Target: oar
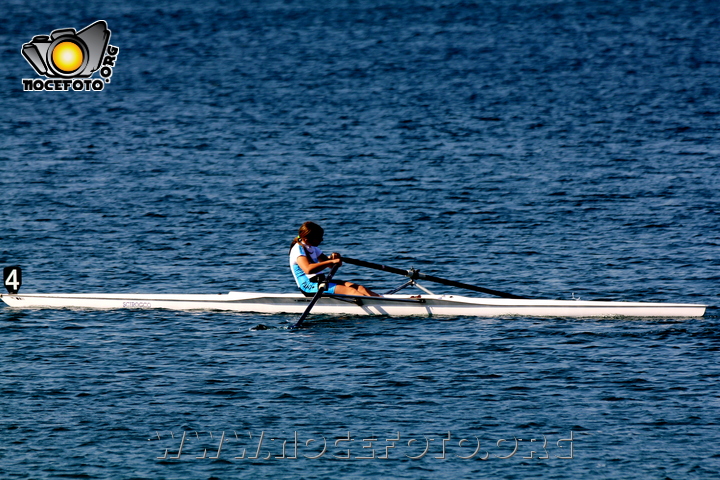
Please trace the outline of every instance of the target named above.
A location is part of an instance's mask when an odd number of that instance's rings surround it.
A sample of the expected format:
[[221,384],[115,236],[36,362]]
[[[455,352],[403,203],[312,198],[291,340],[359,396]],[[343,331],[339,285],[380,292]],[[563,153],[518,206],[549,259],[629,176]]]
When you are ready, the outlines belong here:
[[511,294],[473,285],[424,274],[414,269],[409,270],[405,270],[383,265],[346,257],[342,257],[343,261],[347,263],[368,268],[375,269],[401,275],[406,276],[414,280],[421,279],[445,285],[474,291],[488,294],[504,298],[517,299],[527,298]]
[[300,327],[308,315],[315,304],[320,298],[324,292],[328,289],[328,285],[330,281],[340,266],[339,262],[332,267],[330,272],[326,275],[325,280],[321,281],[318,285],[318,290],[314,296],[304,312],[295,324],[290,328],[294,329]]

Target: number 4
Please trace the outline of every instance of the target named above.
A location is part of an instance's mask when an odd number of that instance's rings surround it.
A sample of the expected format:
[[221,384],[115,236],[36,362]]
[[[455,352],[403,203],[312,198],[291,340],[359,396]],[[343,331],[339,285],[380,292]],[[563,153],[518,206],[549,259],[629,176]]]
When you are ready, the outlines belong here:
[[20,267],[15,266],[13,267],[4,267],[4,284],[9,293],[16,294],[22,284],[22,275]]

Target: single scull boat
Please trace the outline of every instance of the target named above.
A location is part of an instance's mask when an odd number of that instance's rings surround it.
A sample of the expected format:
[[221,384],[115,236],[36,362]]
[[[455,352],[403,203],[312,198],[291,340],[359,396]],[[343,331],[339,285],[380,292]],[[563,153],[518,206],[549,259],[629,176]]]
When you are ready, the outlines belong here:
[[[695,317],[704,315],[706,305],[686,304],[568,300],[544,300],[489,298],[476,298],[454,295],[427,295],[415,296],[394,294],[378,297],[327,295],[320,298],[313,308],[313,313],[335,315],[388,315],[392,316],[435,315],[491,317],[500,316],[579,317],[631,316],[636,317]],[[219,310],[273,314],[302,314],[312,299],[299,294],[281,294],[230,292],[225,294],[0,294],[0,298],[11,307],[28,308],[87,308],[110,309]]]
[[[501,316],[566,317],[599,317],[620,316],[643,317],[699,317],[705,314],[706,305],[692,304],[568,300],[529,299],[476,286],[423,274],[415,270],[403,270],[344,257],[344,262],[408,276],[410,280],[382,297],[335,295],[323,293],[312,299],[300,293],[280,294],[237,292],[222,294],[88,294],[38,293],[22,294],[18,292],[22,280],[20,267],[5,267],[4,282],[9,293],[0,296],[8,306],[20,308],[54,308],[212,310],[271,314],[299,314],[308,315],[310,306],[312,313],[334,315],[387,315],[391,316],[430,315],[491,317]],[[417,278],[452,286],[492,294],[504,298],[482,298],[453,295],[438,295],[417,284]],[[421,295],[406,295],[395,293],[408,286],[416,286],[425,292]]]

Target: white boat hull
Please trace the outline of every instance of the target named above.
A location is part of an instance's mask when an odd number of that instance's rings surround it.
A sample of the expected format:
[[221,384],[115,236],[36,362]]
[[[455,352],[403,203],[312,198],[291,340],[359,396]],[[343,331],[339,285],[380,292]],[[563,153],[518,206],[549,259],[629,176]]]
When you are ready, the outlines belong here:
[[[389,295],[381,298],[345,296],[321,298],[312,310],[313,314],[344,315],[385,315],[396,316],[427,315],[488,317],[505,316],[557,317],[606,317],[619,316],[642,317],[699,317],[705,314],[706,305],[688,304],[564,300],[542,300],[491,298],[476,298],[453,295],[423,295],[419,298],[408,295]],[[182,310],[216,310],[273,314],[299,314],[303,313],[311,299],[300,294],[279,294],[232,292],[225,294],[0,294],[0,298],[11,307],[28,308],[157,309]]]

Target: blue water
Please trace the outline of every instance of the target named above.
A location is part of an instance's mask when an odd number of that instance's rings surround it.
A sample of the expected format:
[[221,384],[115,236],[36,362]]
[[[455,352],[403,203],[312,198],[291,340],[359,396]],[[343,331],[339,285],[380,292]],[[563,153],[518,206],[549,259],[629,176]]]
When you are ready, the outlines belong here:
[[[301,222],[312,219],[325,227],[325,250],[534,297],[702,303],[710,306],[704,318],[606,319],[312,317],[302,331],[287,331],[291,316],[208,312],[23,310],[0,307],[0,478],[439,478],[708,479],[720,472],[720,368],[718,364],[719,227],[720,3],[707,1],[502,1],[471,3],[362,0],[328,3],[304,1],[6,2],[0,9],[0,89],[0,264],[23,266],[23,292],[293,292],[295,287],[286,262],[289,244]],[[38,77],[19,52],[23,43],[58,28],[79,28],[106,19],[119,53],[110,83],[100,92],[22,92],[22,79]],[[403,279],[346,265],[341,275],[383,291]]]

